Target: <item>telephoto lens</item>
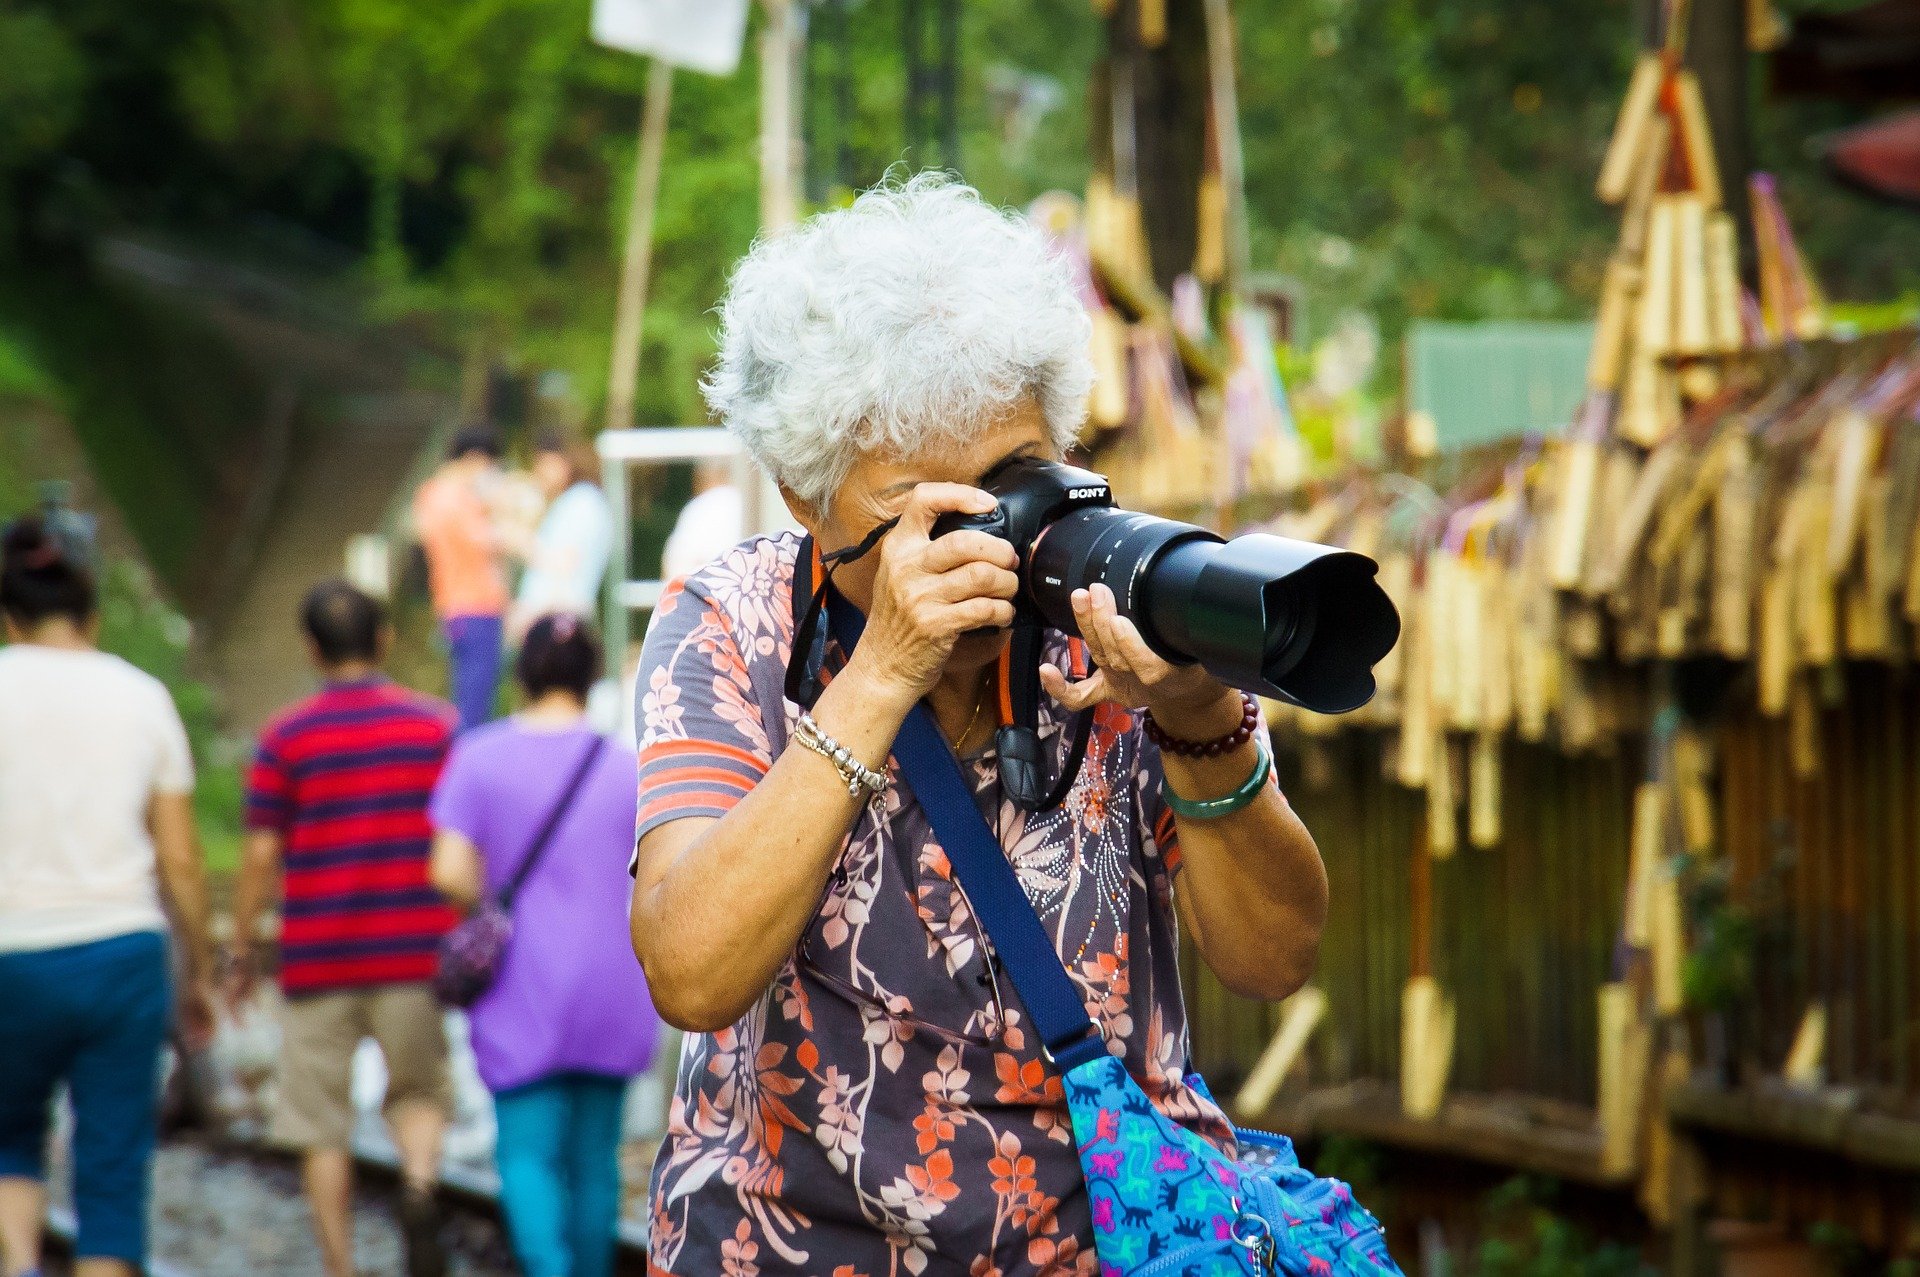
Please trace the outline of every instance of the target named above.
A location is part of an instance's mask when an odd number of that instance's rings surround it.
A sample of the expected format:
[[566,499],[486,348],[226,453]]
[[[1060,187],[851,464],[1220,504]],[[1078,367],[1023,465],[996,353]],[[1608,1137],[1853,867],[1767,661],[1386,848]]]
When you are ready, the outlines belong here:
[[1171,662],[1201,664],[1221,682],[1322,713],[1342,713],[1364,706],[1376,690],[1371,668],[1391,650],[1401,632],[1398,613],[1377,580],[1377,565],[1366,555],[1258,532],[1227,539],[1195,525],[1115,508],[1104,477],[1059,463],[1023,459],[999,468],[983,482],[1001,503],[993,515],[943,519],[936,532],[969,525],[1010,540],[1021,555],[1022,602],[1058,631],[1078,634],[1070,600],[1074,590],[1104,582],[1152,649]]
[[1397,611],[1376,580],[1377,565],[1365,555],[1258,532],[1227,540],[1193,525],[1112,508],[1075,510],[1047,527],[1032,549],[1028,581],[1033,603],[1052,626],[1073,632],[1071,592],[1100,581],[1114,591],[1118,611],[1133,620],[1149,647],[1170,661],[1199,663],[1224,683],[1323,713],[1344,713],[1366,704],[1376,690],[1371,667],[1391,650],[1401,630]]

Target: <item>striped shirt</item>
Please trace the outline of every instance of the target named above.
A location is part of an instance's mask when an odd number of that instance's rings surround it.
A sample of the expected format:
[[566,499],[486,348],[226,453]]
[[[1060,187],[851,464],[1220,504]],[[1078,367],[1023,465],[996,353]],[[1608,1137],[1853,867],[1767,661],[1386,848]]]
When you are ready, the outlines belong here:
[[287,994],[427,980],[435,973],[438,940],[456,922],[456,914],[429,882],[431,836],[427,807],[452,739],[453,717],[447,705],[377,678],[333,685],[279,715],[263,732],[248,782],[247,825],[284,837],[280,979]]

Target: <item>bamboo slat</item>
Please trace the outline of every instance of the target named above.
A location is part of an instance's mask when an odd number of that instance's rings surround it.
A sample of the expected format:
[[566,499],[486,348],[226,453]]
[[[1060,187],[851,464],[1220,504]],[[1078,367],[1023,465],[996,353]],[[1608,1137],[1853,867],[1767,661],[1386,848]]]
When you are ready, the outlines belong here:
[[1650,141],[1649,132],[1655,120],[1664,73],[1659,55],[1644,52],[1637,62],[1601,168],[1596,188],[1597,196],[1606,203],[1618,203],[1625,199],[1635,170]]

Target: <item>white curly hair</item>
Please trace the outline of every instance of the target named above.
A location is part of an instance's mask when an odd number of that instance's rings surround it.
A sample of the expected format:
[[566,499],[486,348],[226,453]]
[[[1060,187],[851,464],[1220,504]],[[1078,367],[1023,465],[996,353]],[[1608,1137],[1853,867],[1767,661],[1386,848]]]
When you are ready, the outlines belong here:
[[1055,445],[1064,450],[1079,434],[1094,373],[1089,353],[1090,324],[1066,263],[1031,222],[987,204],[975,190],[941,173],[927,172],[867,190],[849,208],[820,214],[786,234],[761,238],[735,269],[721,305],[720,356],[701,386],[709,406],[769,474],[802,500],[824,510],[859,455],[878,453],[909,460],[964,446],[1027,394],[1036,397]]

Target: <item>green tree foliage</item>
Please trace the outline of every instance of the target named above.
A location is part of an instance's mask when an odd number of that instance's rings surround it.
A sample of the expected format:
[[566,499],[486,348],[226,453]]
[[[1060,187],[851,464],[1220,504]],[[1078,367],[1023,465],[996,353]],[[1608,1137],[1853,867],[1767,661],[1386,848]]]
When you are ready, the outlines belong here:
[[1655,1270],[1630,1244],[1598,1240],[1557,1210],[1558,1182],[1540,1177],[1520,1176],[1502,1183],[1482,1200],[1482,1239],[1462,1267],[1474,1277],[1651,1277]]
[[[452,345],[528,368],[568,372],[582,412],[598,402],[645,65],[591,44],[582,0],[0,0],[0,189],[59,193],[104,217],[221,228],[272,217],[348,248],[386,314],[424,319]],[[1634,56],[1639,6],[1631,0],[1469,0],[1438,6],[1407,0],[1238,0],[1241,98],[1255,268],[1284,270],[1305,282],[1316,335],[1350,307],[1373,312],[1389,339],[1412,317],[1570,317],[1589,313],[1617,218],[1592,197],[1592,181]],[[678,75],[658,219],[639,412],[649,422],[700,418],[695,375],[711,354],[710,308],[757,225],[758,66],[752,38],[739,73],[727,79]],[[1104,43],[1091,5],[969,0],[961,8],[961,171],[994,198],[1010,202],[1085,182],[1088,72]],[[904,159],[903,0],[847,0],[844,39],[833,36],[831,0],[818,0],[808,87],[814,197],[830,203]],[[1766,103],[1757,110],[1757,154],[1784,177],[1784,196],[1810,255],[1838,295],[1869,298],[1920,285],[1920,232],[1913,218],[1834,188],[1805,155],[1808,135],[1854,117],[1850,107]]]
[[1407,318],[1570,317],[1589,309],[1612,237],[1613,217],[1593,197],[1592,184],[1633,55],[1631,9],[1619,0],[1568,0],[1552,5],[1483,0],[1436,6],[1408,0],[1247,0],[1239,6],[1246,162],[1257,258],[1306,282],[1315,329],[1349,306],[1372,311],[1391,335]]
[[[356,236],[388,312],[429,315],[461,343],[532,366],[565,370],[590,403],[604,375],[616,264],[632,165],[644,63],[591,44],[584,0],[209,0],[216,12],[171,61],[179,107],[199,139],[258,192],[294,181],[308,217],[320,213],[357,180],[366,217]],[[710,309],[757,226],[758,65],[751,39],[739,73],[724,80],[682,71],[677,78],[656,232],[640,405],[644,421],[699,419],[695,374],[711,356]],[[1088,61],[1098,26],[1088,11],[996,1],[966,9],[966,155],[981,155],[988,187],[1003,198],[1026,198],[1053,181],[1080,182],[1081,128],[1040,127],[1005,147],[994,142],[1009,130],[983,88],[990,68],[1039,66],[1073,52]],[[856,9],[844,45],[817,50],[816,66],[849,62],[855,110],[847,123],[856,186],[875,180],[902,156],[899,4],[870,3]]]
[[[86,86],[85,60],[64,31],[45,13],[17,10],[0,3],[0,176],[27,165],[42,162],[66,140],[80,117]],[[0,180],[0,242],[13,234],[13,208],[4,195],[4,182]]]
[[9,168],[50,152],[63,142],[78,120],[85,88],[85,63],[79,50],[60,26],[44,13],[0,7],[0,169]]
[[[1406,0],[1239,0],[1241,99],[1256,266],[1283,269],[1307,284],[1312,329],[1322,333],[1343,309],[1374,312],[1390,337],[1410,318],[1577,318],[1592,314],[1601,271],[1618,233],[1617,212],[1598,203],[1592,187],[1636,51],[1642,6],[1625,0],[1563,0],[1550,6],[1517,0],[1467,0],[1439,6]],[[1756,68],[1752,111],[1756,164],[1779,174],[1789,215],[1818,275],[1837,296],[1872,301],[1920,288],[1920,219],[1835,186],[1810,155],[1810,140],[1863,114],[1857,105],[1768,101]],[[1800,0],[1799,7],[1844,8],[1858,0]]]
[[[297,175],[294,216],[318,217],[339,203],[360,208],[364,221],[332,229],[365,250],[381,304],[392,315],[428,315],[454,342],[518,362],[570,371],[589,396],[604,374],[612,292],[644,70],[641,59],[596,48],[587,37],[588,5],[578,0],[217,0],[221,10],[176,65],[181,103],[203,138],[263,190]],[[751,64],[728,81],[684,73],[679,77],[656,235],[656,275],[649,317],[641,415],[652,420],[681,420],[696,412],[693,373],[708,354],[698,318],[719,292],[725,264],[749,244],[757,216],[753,141],[758,112]]]

